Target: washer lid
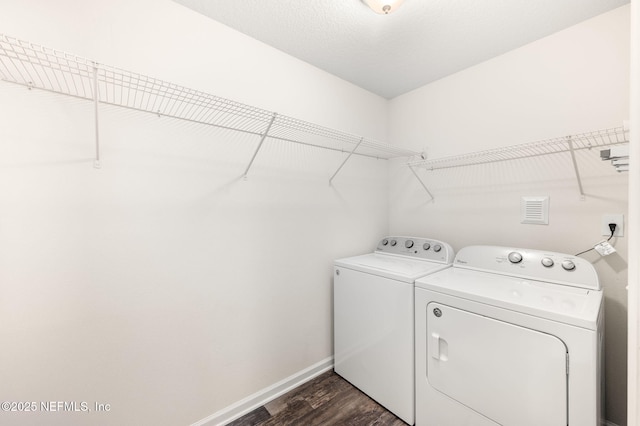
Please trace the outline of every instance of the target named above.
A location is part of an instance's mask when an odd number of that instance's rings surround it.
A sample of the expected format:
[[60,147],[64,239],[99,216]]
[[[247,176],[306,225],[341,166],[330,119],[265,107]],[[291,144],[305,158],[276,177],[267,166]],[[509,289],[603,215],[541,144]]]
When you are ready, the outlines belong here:
[[603,295],[601,290],[578,288],[551,283],[453,267],[419,279],[415,283],[416,288],[421,288],[494,306],[584,328],[595,330],[597,326],[597,322]]
[[335,260],[335,265],[338,266],[409,283],[413,283],[418,278],[451,266],[448,264],[439,263],[390,254],[372,253],[363,255]]

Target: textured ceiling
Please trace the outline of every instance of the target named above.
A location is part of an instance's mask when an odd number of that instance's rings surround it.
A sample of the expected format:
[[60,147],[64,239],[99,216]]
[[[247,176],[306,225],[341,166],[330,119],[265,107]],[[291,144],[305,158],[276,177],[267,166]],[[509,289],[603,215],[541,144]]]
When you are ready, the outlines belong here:
[[173,0],[215,20],[385,98],[394,97],[543,37],[620,6],[627,4],[630,0],[406,0],[395,13],[388,15],[377,15],[359,0]]

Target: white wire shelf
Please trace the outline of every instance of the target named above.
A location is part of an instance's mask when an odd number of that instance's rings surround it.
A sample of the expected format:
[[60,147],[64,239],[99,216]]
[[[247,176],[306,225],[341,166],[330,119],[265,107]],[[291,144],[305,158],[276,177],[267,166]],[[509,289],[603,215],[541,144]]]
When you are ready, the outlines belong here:
[[628,129],[623,126],[619,127],[548,139],[516,145],[453,156],[408,162],[407,164],[432,199],[433,196],[420,176],[416,173],[416,168],[425,169],[431,171],[460,167],[465,167],[514,160],[564,153],[570,154],[581,197],[584,198],[584,193],[577,161],[575,155],[576,151],[585,150],[619,144],[629,143]]
[[594,148],[629,142],[628,132],[623,126],[580,134],[561,137],[482,151],[454,156],[409,162],[410,166],[424,168],[428,170],[434,170],[477,165],[496,162],[522,159]]
[[97,104],[107,104],[152,113],[163,116],[255,135],[260,137],[259,149],[265,139],[276,139],[336,151],[381,159],[414,156],[418,153],[374,140],[350,134],[219,97],[211,94],[103,64],[81,57],[0,34],[0,79],[12,83],[93,101]]

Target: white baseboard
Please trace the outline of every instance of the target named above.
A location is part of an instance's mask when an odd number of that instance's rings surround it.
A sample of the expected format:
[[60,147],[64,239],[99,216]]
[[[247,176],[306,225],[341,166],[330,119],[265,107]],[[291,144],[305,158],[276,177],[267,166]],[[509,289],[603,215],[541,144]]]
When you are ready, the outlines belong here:
[[308,381],[333,368],[333,357],[329,357],[282,380],[247,397],[225,408],[214,413],[208,417],[194,423],[190,426],[222,426],[248,413],[282,395]]

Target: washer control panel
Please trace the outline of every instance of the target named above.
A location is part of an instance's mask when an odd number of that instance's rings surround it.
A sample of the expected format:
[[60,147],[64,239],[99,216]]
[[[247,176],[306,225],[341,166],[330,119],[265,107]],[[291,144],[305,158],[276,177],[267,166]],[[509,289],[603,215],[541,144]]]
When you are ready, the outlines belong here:
[[386,237],[379,241],[376,251],[390,254],[394,254],[447,263],[452,263],[455,255],[451,246],[444,242],[436,240],[417,237],[397,237],[391,236]]
[[601,289],[596,271],[592,264],[585,259],[567,254],[545,251],[495,246],[468,246],[459,251],[454,262],[455,267],[471,269],[561,284],[577,287],[597,290]]

